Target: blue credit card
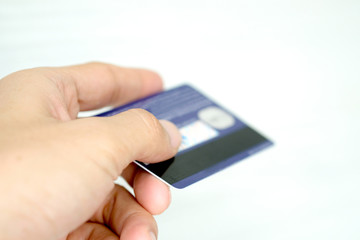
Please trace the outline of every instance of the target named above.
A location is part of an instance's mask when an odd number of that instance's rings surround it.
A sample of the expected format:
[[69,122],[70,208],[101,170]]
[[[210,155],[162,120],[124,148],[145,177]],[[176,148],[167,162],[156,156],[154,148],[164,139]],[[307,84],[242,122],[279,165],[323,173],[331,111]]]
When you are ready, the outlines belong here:
[[189,85],[184,85],[147,97],[98,115],[102,117],[111,116],[133,108],[142,108],[152,113],[159,119],[165,119],[174,123],[180,130],[182,137],[182,143],[176,156],[172,158],[159,163],[149,164],[135,161],[138,165],[144,169],[170,185],[177,188],[183,188],[221,170],[247,157],[272,145],[271,141],[247,125],[230,112],[213,101]]

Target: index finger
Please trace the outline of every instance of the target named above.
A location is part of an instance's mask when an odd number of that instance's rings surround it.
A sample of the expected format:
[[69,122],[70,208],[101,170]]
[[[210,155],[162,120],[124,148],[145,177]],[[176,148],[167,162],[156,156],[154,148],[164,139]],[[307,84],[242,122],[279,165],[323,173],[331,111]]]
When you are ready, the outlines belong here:
[[163,87],[161,77],[156,73],[152,71],[143,69],[118,67],[114,65],[96,62],[91,63],[59,68],[59,70],[75,83],[77,90],[77,99],[81,110],[90,110],[110,105],[119,105],[160,91]]
[[21,112],[29,118],[33,115],[37,119],[40,113],[50,113],[52,117],[63,120],[75,119],[79,111],[84,110],[90,110],[112,105],[119,105],[157,92],[162,89],[162,82],[160,76],[154,72],[145,69],[125,68],[109,64],[95,62],[86,64],[64,67],[57,67],[35,68],[17,72],[6,77],[0,81],[0,91],[1,89],[0,101],[2,110]]

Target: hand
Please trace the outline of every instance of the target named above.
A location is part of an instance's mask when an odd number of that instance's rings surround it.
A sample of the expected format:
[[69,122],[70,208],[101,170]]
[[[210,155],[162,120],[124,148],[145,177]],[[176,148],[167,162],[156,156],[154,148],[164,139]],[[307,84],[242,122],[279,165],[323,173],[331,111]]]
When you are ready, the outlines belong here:
[[[140,170],[131,162],[135,159],[149,163],[168,159],[174,155],[180,142],[180,137],[175,125],[165,121],[159,121],[151,114],[143,110],[130,110],[112,117],[104,118],[87,118],[77,119],[77,115],[80,110],[89,110],[111,105],[118,105],[160,91],[162,87],[161,78],[156,74],[148,70],[122,68],[100,63],[58,68],[40,68],[22,71],[9,75],[0,81],[0,235],[0,239],[115,239],[152,239],[157,236],[157,225],[152,215],[162,213],[170,204],[170,193],[167,186],[150,175]],[[115,185],[114,181],[121,174],[133,188],[135,193],[135,198],[122,187]]]

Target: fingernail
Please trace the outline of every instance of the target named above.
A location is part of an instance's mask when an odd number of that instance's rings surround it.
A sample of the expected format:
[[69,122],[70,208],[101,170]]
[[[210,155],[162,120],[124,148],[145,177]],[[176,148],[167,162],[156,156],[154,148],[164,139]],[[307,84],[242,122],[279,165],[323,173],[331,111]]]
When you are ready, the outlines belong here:
[[151,240],[156,240],[157,239],[155,234],[152,232],[150,232]]
[[164,128],[167,132],[170,137],[170,139],[171,143],[174,148],[178,148],[181,142],[181,135],[179,131],[176,126],[172,123],[166,120],[160,120],[160,122]]

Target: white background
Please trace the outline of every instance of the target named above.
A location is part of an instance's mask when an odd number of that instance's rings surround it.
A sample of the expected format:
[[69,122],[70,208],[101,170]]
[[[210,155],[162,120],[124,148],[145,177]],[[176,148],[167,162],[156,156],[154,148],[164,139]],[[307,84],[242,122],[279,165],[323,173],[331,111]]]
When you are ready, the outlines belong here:
[[173,203],[167,212],[157,218],[160,231],[159,239],[336,239],[360,239],[359,223],[360,219],[360,151],[359,147],[360,126],[360,0],[272,0],[227,0],[223,1],[195,0],[170,1],[162,0],[116,0],[88,1],[2,0],[0,4],[0,78],[19,69],[40,66],[56,66],[95,61],[103,61],[125,66],[145,67],[156,70],[163,76],[167,88],[186,82],[192,84],[234,112],[242,119],[275,141],[275,146],[185,189],[173,191]]

